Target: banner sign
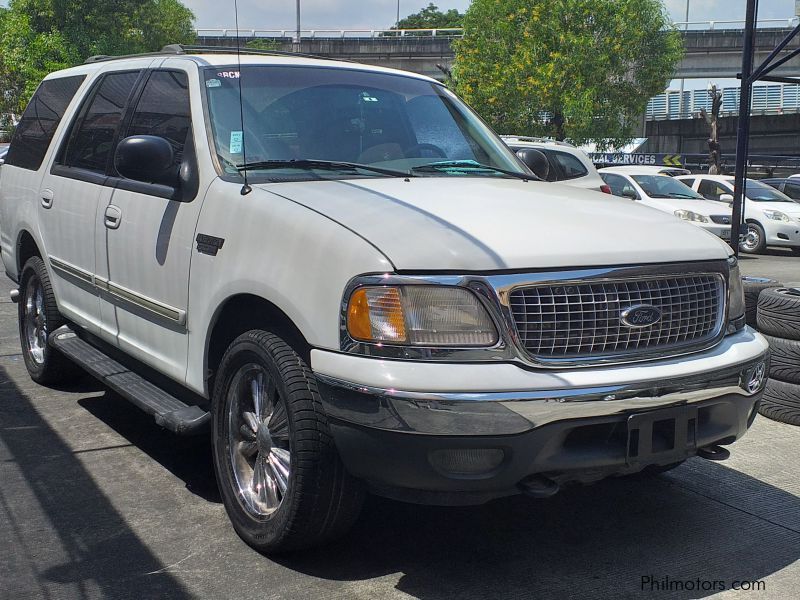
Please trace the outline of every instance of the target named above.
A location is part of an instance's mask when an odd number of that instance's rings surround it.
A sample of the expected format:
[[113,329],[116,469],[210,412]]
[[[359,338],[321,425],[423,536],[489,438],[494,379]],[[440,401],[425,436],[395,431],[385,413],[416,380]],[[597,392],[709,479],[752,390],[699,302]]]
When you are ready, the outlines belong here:
[[643,153],[593,153],[589,155],[593,163],[608,165],[637,165],[666,166],[683,167],[682,155],[678,154],[667,154],[655,153],[651,154]]

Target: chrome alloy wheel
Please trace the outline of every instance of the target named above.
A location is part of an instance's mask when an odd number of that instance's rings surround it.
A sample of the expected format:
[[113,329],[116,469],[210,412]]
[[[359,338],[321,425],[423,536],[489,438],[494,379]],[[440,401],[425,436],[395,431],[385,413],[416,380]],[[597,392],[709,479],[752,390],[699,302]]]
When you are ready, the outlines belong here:
[[740,247],[748,251],[753,251],[758,248],[761,242],[761,238],[759,230],[750,224],[747,230],[747,232],[740,242]]
[[23,329],[28,348],[28,351],[34,362],[40,365],[44,363],[44,355],[48,335],[46,318],[44,308],[44,298],[42,285],[38,277],[32,275],[27,282],[24,300],[24,310]]
[[276,388],[274,381],[266,369],[258,364],[247,364],[239,369],[231,381],[228,396],[228,412],[227,437],[230,460],[238,497],[242,505],[251,516],[260,519],[266,518],[277,510],[286,495],[291,471],[291,453],[288,421],[286,407]]

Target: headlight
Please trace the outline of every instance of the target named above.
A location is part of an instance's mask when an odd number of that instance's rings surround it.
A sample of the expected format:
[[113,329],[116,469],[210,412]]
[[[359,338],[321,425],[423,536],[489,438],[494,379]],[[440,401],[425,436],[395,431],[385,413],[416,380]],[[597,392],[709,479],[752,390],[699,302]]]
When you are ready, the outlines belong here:
[[674,211],[674,215],[684,220],[703,223],[710,223],[709,218],[703,215],[687,210],[682,209]]
[[498,333],[488,313],[473,293],[464,288],[429,285],[401,285],[397,286],[365,286],[356,289],[349,298],[346,316],[347,332],[353,339],[364,342],[398,345],[437,347],[484,347],[496,345],[498,338]]
[[774,210],[763,210],[763,212],[769,219],[778,221],[787,222],[791,222],[791,219],[787,215],[780,211]]
[[745,323],[745,301],[741,275],[739,270],[738,261],[735,256],[728,257],[729,271],[728,302],[728,318],[727,333],[734,333],[744,327]]

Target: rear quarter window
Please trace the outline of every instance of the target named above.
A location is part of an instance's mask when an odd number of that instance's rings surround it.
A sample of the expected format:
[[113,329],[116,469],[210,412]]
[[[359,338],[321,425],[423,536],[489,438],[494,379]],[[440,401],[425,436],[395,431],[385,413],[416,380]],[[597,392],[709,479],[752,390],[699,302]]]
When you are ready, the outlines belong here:
[[42,82],[26,108],[15,132],[5,163],[11,165],[35,171],[39,169],[56,130],[66,110],[86,76],[81,75],[47,80]]
[[551,150],[547,150],[550,161],[555,164],[561,173],[561,179],[573,179],[585,176],[589,173],[584,164],[576,157],[569,153]]

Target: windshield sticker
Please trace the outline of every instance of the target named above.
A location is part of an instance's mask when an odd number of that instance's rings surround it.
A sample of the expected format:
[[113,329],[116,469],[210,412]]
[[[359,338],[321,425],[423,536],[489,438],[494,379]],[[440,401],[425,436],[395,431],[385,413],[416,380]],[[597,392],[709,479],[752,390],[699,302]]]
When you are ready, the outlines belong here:
[[210,79],[206,81],[206,87],[209,88],[216,88],[221,87],[222,83],[219,79]]
[[243,131],[231,131],[230,138],[229,151],[232,153],[242,153],[243,149]]

